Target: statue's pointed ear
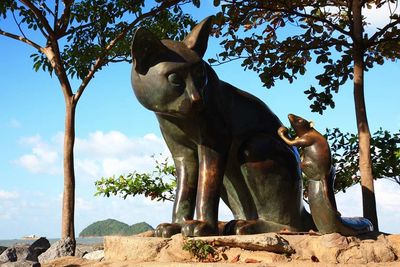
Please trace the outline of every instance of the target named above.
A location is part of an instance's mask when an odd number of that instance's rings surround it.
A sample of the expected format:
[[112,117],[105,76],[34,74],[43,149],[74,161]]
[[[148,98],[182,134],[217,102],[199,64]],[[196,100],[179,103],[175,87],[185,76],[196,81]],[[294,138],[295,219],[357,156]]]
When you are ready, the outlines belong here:
[[134,61],[134,67],[137,72],[141,74],[145,74],[151,66],[153,66],[159,62],[161,53],[165,50],[165,47],[157,37],[157,36],[147,30],[143,28],[138,28],[135,33],[133,39],[131,49],[132,58]]
[[202,58],[204,55],[207,48],[208,39],[210,34],[211,28],[211,26],[212,16],[206,18],[193,28],[193,29],[186,37],[183,41],[186,45],[189,48],[194,51]]

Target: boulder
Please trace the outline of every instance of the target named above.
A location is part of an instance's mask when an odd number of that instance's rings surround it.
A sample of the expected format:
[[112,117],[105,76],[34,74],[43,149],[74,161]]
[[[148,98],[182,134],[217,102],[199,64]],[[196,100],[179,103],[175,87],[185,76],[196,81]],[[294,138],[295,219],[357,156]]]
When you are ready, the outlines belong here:
[[103,244],[101,243],[97,244],[78,244],[76,245],[75,256],[76,257],[82,258],[87,254],[94,251],[99,250],[103,250],[104,248]]
[[31,244],[30,249],[32,251],[34,251],[40,254],[44,252],[49,248],[50,248],[50,243],[45,237],[41,237]]
[[17,255],[16,248],[13,246],[8,248],[0,255],[0,262],[13,262],[17,261]]
[[50,245],[49,241],[45,238],[41,237],[41,238],[37,240],[31,245],[27,244],[16,244],[6,249],[0,256],[0,262],[14,262],[28,260],[26,261],[38,262],[38,256],[48,249]]
[[393,262],[397,259],[392,247],[384,235],[376,235],[357,237],[346,237],[336,233],[319,236],[288,236],[287,239],[296,251],[296,254],[292,255],[292,258],[298,260],[309,260],[313,261],[334,264],[343,263],[350,264],[362,264],[386,262]]
[[30,253],[29,250],[30,245],[28,244],[16,244],[6,249],[0,256],[0,262],[15,262],[18,260],[26,260]]
[[0,247],[0,256],[7,248],[8,247],[1,246]]
[[56,242],[48,249],[42,254],[38,257],[39,262],[42,263],[61,257],[66,256],[73,256],[74,254],[74,249],[75,245],[73,240],[71,238],[67,237],[66,239],[61,239]]
[[170,239],[166,238],[154,237],[147,237],[125,236],[106,236],[104,239],[104,245],[105,259],[108,260],[124,261],[128,260],[143,261],[154,261],[159,253],[163,247],[167,245]]
[[202,240],[211,245],[218,251],[218,261],[228,263],[286,263],[290,261],[303,262],[305,267],[317,261],[324,266],[339,265],[360,266],[378,264],[375,266],[395,266],[399,264],[400,244],[400,235],[384,235],[380,233],[373,233],[356,237],[347,237],[336,233],[323,235],[307,234],[285,234],[268,233],[259,235],[225,236],[183,238],[181,234],[174,235],[170,238],[144,237],[133,236],[129,237],[113,236],[105,237],[104,253],[106,261],[119,261],[142,262],[148,261],[161,263],[180,263],[195,260],[193,256],[187,251],[182,249],[184,243],[191,239]]
[[393,250],[397,257],[398,258],[400,259],[400,236],[399,234],[395,235],[393,234],[386,236],[386,237],[390,244],[393,249]]
[[289,244],[287,240],[280,235],[275,233],[264,233],[266,234],[243,235],[220,236],[202,237],[196,237],[195,240],[202,240],[208,243],[212,243],[216,246],[220,246],[235,247],[255,251],[265,251],[277,253],[282,254],[287,254],[289,255],[295,252],[293,248]]
[[40,263],[36,262],[37,261],[21,260],[23,261],[8,262],[1,264],[1,267],[40,267]]
[[83,256],[83,258],[89,260],[102,261],[104,258],[104,250],[97,250],[90,252]]
[[26,260],[33,261],[38,261],[38,256],[45,252],[46,251],[50,248],[50,243],[46,238],[42,237],[41,237],[29,246],[28,251],[29,249],[29,252],[26,258]]
[[155,235],[155,231],[153,230],[148,230],[150,231],[147,231],[134,235],[138,237],[140,236],[141,237],[154,237]]

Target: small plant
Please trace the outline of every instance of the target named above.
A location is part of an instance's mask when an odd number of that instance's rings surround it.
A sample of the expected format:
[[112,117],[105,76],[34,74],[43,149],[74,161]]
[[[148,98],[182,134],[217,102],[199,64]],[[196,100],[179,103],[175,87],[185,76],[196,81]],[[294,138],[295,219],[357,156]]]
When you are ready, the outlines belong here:
[[215,262],[220,260],[218,250],[212,245],[206,242],[207,241],[199,240],[192,239],[190,240],[185,240],[182,249],[187,251],[198,260],[202,262]]

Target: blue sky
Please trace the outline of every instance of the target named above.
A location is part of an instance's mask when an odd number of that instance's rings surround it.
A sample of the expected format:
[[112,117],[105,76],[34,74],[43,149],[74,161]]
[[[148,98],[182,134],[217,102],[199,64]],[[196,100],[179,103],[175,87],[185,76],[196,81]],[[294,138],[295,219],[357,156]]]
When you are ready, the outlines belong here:
[[[36,51],[22,43],[0,36],[0,134],[0,239],[18,238],[24,235],[34,234],[50,237],[60,237],[61,199],[63,185],[62,166],[62,140],[64,128],[64,100],[56,78],[42,72],[34,72],[29,56]],[[141,171],[150,170],[153,165],[152,155],[161,153],[167,157],[168,152],[162,139],[155,116],[141,106],[135,98],[130,85],[130,64],[114,64],[99,72],[84,93],[77,107],[75,156],[76,162],[76,234],[93,221],[111,218],[116,218],[129,224],[145,221],[153,225],[170,220],[171,203],[156,203],[141,197],[122,199],[116,197],[106,198],[93,196],[95,190],[94,181],[104,176],[137,170]],[[270,90],[263,88],[256,73],[242,70],[239,61],[214,67],[220,78],[261,98],[281,119],[284,124],[288,124],[286,117],[288,113],[294,113],[314,121],[316,129],[339,127],[344,131],[356,132],[352,87],[351,83],[345,84],[335,99],[337,108],[328,111],[322,116],[309,111],[309,103],[302,91],[317,83],[314,78],[320,69],[315,65],[309,67],[307,73],[292,84],[282,81]],[[398,62],[388,62],[366,73],[365,88],[368,117],[372,133],[380,127],[392,131],[400,130],[400,113],[397,106],[400,98],[399,82],[400,66]],[[382,231],[400,233],[400,193],[400,186],[390,182],[381,180],[376,183],[378,214]],[[345,216],[362,216],[360,186],[355,186],[343,194],[337,195],[339,211]],[[211,57],[220,51],[219,40],[211,38],[205,59]],[[377,12],[370,15],[373,25],[378,25],[386,18]],[[211,13],[210,9],[193,10],[195,18],[200,19]],[[223,206],[220,212],[220,219],[232,219],[229,211]],[[0,28],[15,27],[0,20]]]

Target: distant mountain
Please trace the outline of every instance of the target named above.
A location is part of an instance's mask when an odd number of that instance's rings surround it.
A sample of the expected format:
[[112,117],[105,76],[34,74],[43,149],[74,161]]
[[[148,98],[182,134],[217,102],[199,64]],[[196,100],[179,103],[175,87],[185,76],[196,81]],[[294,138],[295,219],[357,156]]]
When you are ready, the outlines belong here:
[[111,219],[106,219],[108,220],[98,221],[93,223],[88,226],[79,233],[79,237],[86,237],[112,235],[118,235],[127,236],[136,234],[144,232],[149,230],[153,230],[154,228],[145,222],[136,223],[130,226],[117,220]]

